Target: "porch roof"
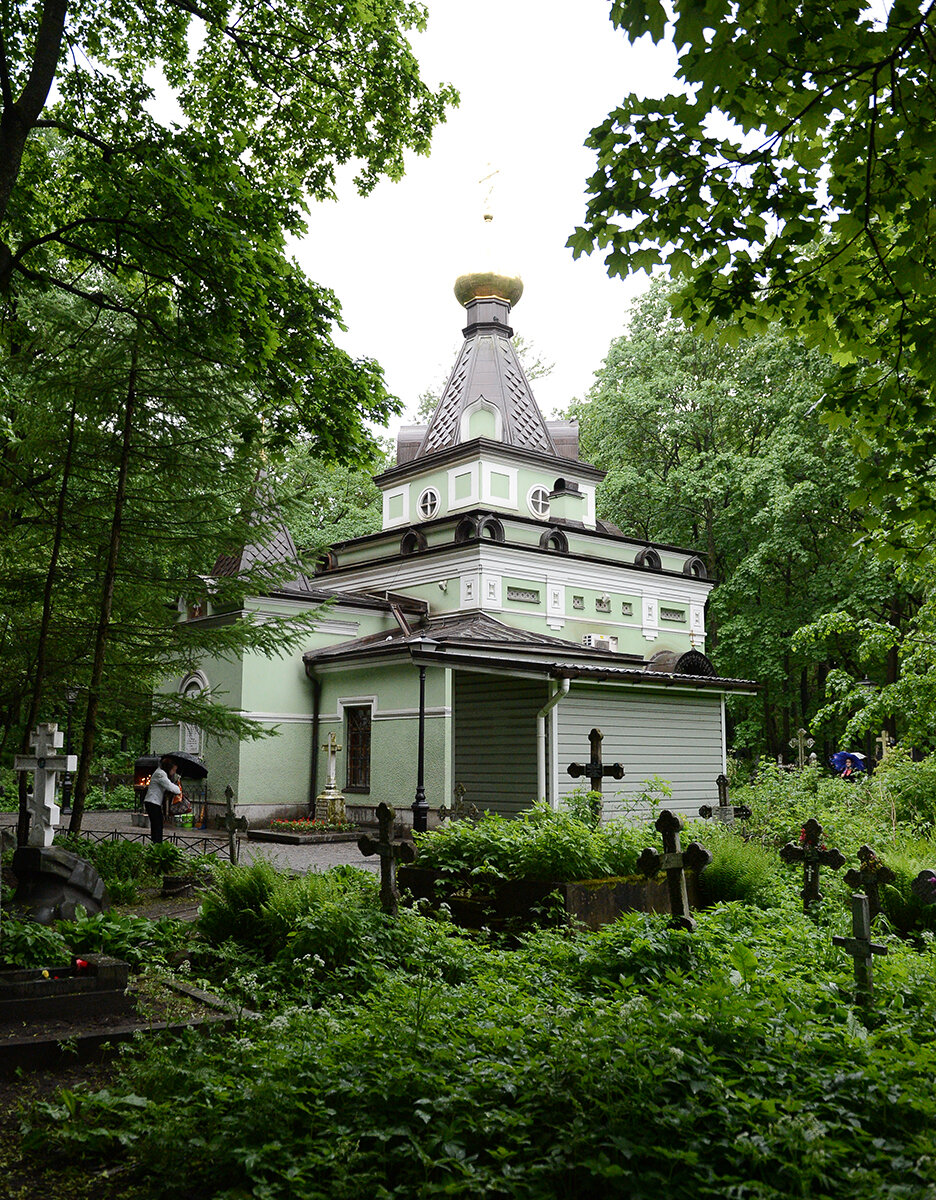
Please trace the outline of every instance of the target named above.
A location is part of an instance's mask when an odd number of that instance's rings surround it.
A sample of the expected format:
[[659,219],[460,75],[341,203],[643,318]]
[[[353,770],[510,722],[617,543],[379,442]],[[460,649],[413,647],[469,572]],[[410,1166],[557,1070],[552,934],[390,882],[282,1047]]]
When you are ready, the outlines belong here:
[[[577,643],[510,626],[483,612],[476,611],[428,621],[409,633],[397,629],[306,652],[303,656],[306,671],[311,675],[319,668],[335,667],[357,661],[409,657],[415,662],[502,675],[537,675],[545,678],[579,680],[659,687],[683,686],[744,693],[755,693],[760,686],[752,681],[724,678],[713,674],[691,674],[684,671],[662,671],[640,656],[584,647]],[[695,659],[705,661],[700,654]]]

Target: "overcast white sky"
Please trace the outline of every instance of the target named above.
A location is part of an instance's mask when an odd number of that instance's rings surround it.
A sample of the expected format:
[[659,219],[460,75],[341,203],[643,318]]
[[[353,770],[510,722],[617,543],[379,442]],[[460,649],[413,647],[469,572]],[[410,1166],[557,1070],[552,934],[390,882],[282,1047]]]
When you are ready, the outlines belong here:
[[[358,197],[347,175],[338,202],[314,206],[306,239],[293,250],[309,276],[337,292],[349,330],[338,341],[353,354],[375,357],[384,366],[389,387],[412,410],[419,392],[446,379],[460,345],[464,311],[452,296],[457,275],[494,265],[523,276],[525,292],[512,314],[514,329],[556,366],[552,375],[533,384],[540,405],[548,415],[586,392],[614,336],[622,331],[628,303],[646,283],[608,279],[599,256],[574,262],[564,243],[584,213],[585,182],[593,167],[593,153],[582,146],[587,134],[631,89],[658,95],[669,89],[676,58],[671,50],[642,43],[632,50],[608,20],[608,0],[429,0],[429,27],[413,43],[427,83],[450,81],[461,91],[461,105],[436,132],[430,157],[410,156],[405,178],[400,183],[381,182],[369,198]],[[482,178],[490,164],[499,169],[493,200],[500,256],[496,265],[483,260]]]

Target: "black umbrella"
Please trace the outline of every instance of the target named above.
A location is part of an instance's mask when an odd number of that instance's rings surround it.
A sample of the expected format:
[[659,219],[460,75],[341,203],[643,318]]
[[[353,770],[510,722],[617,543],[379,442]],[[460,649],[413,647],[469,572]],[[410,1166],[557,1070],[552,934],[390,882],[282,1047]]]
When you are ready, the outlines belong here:
[[208,774],[208,769],[199,757],[183,752],[166,752],[159,757],[172,760],[176,765],[182,778],[198,780],[206,778]]

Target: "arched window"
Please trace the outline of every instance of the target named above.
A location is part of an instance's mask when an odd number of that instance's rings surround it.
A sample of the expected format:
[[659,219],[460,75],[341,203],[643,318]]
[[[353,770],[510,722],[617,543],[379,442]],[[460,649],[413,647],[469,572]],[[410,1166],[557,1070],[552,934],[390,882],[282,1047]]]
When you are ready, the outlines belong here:
[[527,507],[534,517],[544,519],[548,517],[550,504],[549,492],[546,487],[540,485],[536,485],[530,489],[527,498]]
[[464,517],[458,524],[455,531],[455,543],[460,544],[478,537],[477,521],[471,517]]
[[556,528],[552,528],[547,530],[541,535],[539,544],[541,548],[547,549],[563,553],[568,553],[568,539],[564,532]]
[[661,561],[660,556],[657,551],[650,547],[646,547],[637,553],[635,557],[635,564],[638,566],[656,570],[661,569]]
[[427,543],[425,536],[419,531],[414,529],[409,529],[402,537],[400,545],[400,553],[403,555],[411,555],[426,549]]
[[497,518],[491,517],[487,517],[481,521],[479,529],[479,535],[484,538],[497,542],[504,542],[505,538],[505,533],[503,525]]
[[[194,723],[182,722],[180,726],[180,751],[197,756],[201,756],[203,745],[203,734],[201,728]],[[207,690],[207,679],[200,672],[184,680],[180,688],[180,694],[185,700],[197,697]]]
[[417,504],[417,509],[419,517],[424,520],[432,519],[438,512],[441,505],[441,498],[439,492],[433,487],[428,487],[420,494]]
[[703,579],[707,579],[707,570],[704,562],[699,556],[693,556],[685,561],[682,569],[684,574],[692,576],[696,578]]
[[327,550],[318,558],[316,566],[317,573],[326,573],[336,568],[338,564],[338,558],[332,550]]

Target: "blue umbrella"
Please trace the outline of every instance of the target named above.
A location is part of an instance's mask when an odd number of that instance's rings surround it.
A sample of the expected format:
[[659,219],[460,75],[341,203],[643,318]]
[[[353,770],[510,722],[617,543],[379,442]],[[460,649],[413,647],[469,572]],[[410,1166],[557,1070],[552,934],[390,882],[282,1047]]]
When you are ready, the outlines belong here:
[[838,751],[833,754],[830,759],[830,764],[836,772],[840,772],[845,769],[848,759],[852,759],[852,768],[855,772],[866,770],[863,761],[864,756],[861,752],[847,751]]

